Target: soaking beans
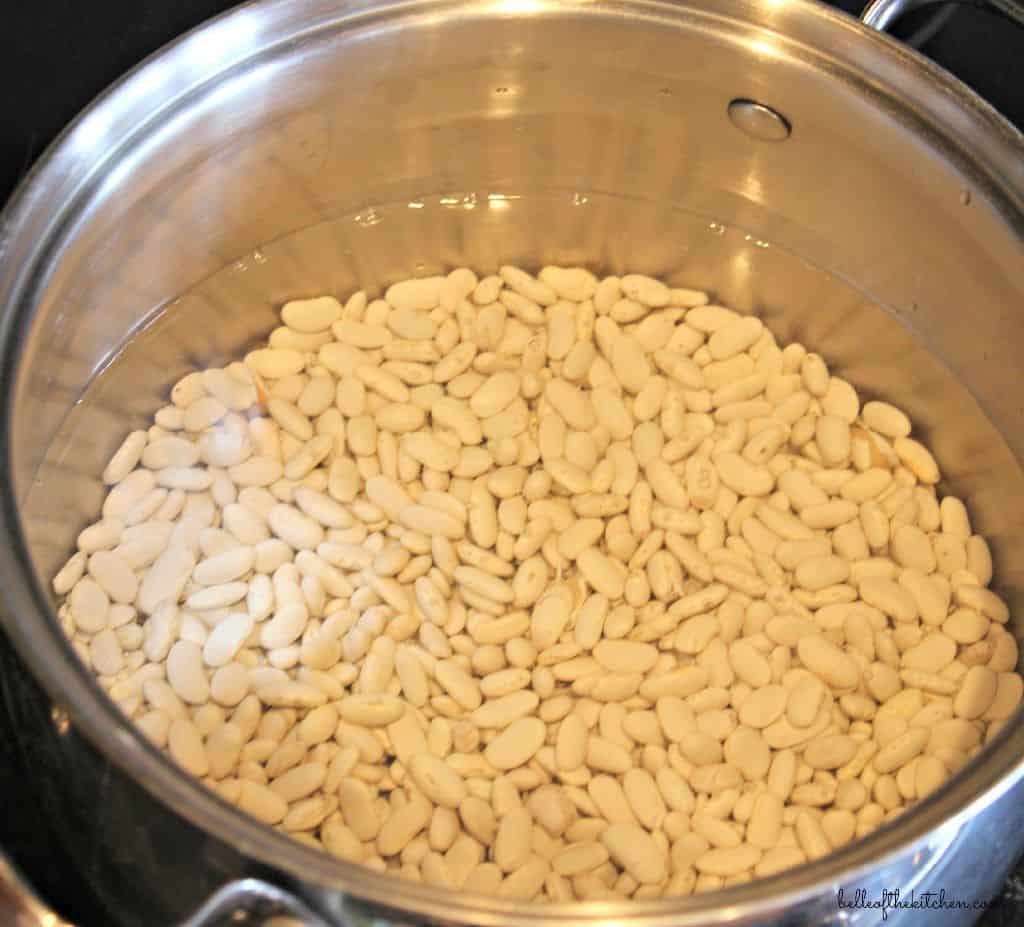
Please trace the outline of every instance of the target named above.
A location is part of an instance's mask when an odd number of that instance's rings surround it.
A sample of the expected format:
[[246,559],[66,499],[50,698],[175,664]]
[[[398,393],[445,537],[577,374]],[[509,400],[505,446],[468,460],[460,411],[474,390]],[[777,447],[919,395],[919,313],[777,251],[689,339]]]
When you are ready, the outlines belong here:
[[117,705],[173,760],[243,811],[337,857],[427,883],[521,900],[642,899],[712,890],[813,860],[872,830],[941,785],[983,747],[1022,700],[1007,606],[991,589],[992,556],[960,499],[938,496],[939,467],[899,407],[862,396],[802,344],[779,345],[761,321],[641,274],[598,278],[583,268],[546,267],[536,276],[510,266],[482,279],[469,269],[392,284],[383,295],[289,301],[267,345],[222,368],[191,372],[177,383],[150,428],[129,433],[102,473],[107,500],[53,581],[62,626]]

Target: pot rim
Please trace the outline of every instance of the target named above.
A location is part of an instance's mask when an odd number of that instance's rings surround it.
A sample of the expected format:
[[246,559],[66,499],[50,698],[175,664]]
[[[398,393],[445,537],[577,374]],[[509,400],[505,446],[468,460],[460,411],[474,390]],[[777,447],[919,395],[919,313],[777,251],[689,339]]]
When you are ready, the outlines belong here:
[[[1024,137],[983,100],[928,59],[842,13],[808,0],[719,0],[711,7],[653,0],[435,0],[384,3],[356,0],[340,5],[329,0],[253,0],[196,28],[144,61],[104,93],[70,124],[38,161],[0,215],[0,396],[4,396],[2,443],[11,473],[10,433],[20,344],[43,290],[53,247],[88,203],[89,183],[103,163],[82,167],[80,149],[105,130],[117,144],[108,157],[157,126],[189,97],[268,54],[274,48],[319,31],[340,32],[432,16],[501,17],[562,15],[653,18],[666,27],[733,31],[748,43],[772,31],[795,57],[838,64],[843,79],[866,87],[870,78],[874,100],[899,109],[938,136],[931,141],[948,157],[964,159],[1011,225],[1024,240]],[[834,895],[836,888],[915,846],[929,859],[928,839],[977,813],[1024,775],[1024,724],[1019,712],[983,752],[935,793],[867,836],[821,859],[751,883],[685,898],[626,902],[522,903],[441,889],[383,875],[307,847],[237,811],[166,758],[120,712],[78,660],[55,621],[47,591],[35,580],[10,478],[0,490],[0,558],[4,627],[33,673],[74,724],[101,753],[155,797],[197,827],[292,879],[437,921],[495,925],[600,919],[639,920],[666,927],[770,916],[812,896]],[[63,186],[67,172],[75,182],[55,213],[46,211],[41,190]],[[163,85],[176,88],[155,110],[148,92],[158,71]],[[199,47],[220,50],[197,65],[195,52]]]

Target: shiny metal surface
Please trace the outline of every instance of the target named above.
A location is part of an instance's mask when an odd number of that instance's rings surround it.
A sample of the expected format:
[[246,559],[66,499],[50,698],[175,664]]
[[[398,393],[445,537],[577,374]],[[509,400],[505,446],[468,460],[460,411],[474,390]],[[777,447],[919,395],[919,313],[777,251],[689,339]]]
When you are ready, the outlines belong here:
[[41,902],[11,863],[0,852],[0,922],[7,927],[73,927],[60,918]]
[[762,141],[776,142],[786,140],[791,133],[791,125],[785,117],[768,106],[752,100],[738,99],[730,102],[728,109],[729,117],[733,124],[750,138]]
[[181,923],[179,927],[237,927],[242,924],[246,927],[329,927],[326,921],[317,915],[287,892],[258,879],[246,878],[228,884],[221,888],[197,911]]
[[[1024,808],[1014,787],[1024,772],[1024,730],[1017,716],[978,761],[904,817],[826,858],[776,877],[698,897],[627,904],[522,905],[400,881],[330,859],[238,814],[150,748],[101,693],[56,629],[47,580],[102,497],[96,474],[125,431],[146,421],[183,371],[236,355],[270,328],[275,307],[288,298],[369,286],[455,264],[580,262],[614,271],[627,267],[713,290],[723,302],[760,313],[780,338],[809,342],[867,395],[897,396],[937,452],[949,488],[965,496],[979,529],[993,538],[1000,587],[1016,606],[1024,601],[1024,410],[1017,373],[1024,336],[1024,141],[1013,128],[939,68],[841,14],[802,0],[719,0],[712,4],[606,0],[433,0],[388,4],[326,0],[268,0],[247,5],[189,35],[134,72],[72,126],[38,166],[0,220],[0,377],[8,479],[0,496],[0,568],[6,627],[39,680],[69,713],[73,730],[140,786],[165,834],[203,851],[181,857],[197,874],[160,898],[161,910],[188,917],[217,884],[255,874],[292,892],[326,921],[348,924],[371,920],[496,925],[614,921],[662,927],[720,923],[870,924],[874,910],[837,910],[836,891],[940,883],[967,898],[993,893],[1024,839]],[[782,146],[751,141],[731,125],[726,105],[737,98],[768,101],[793,121],[793,134]],[[122,873],[145,875],[132,854],[121,854]],[[914,912],[899,912],[889,923],[913,923]],[[966,923],[963,911],[935,916]]]
[[938,3],[968,3],[975,6],[994,8],[1018,24],[1024,27],[1024,5],[1016,0],[873,0],[862,13],[861,18],[863,24],[883,32],[893,25],[899,18],[916,9]]
[[862,13],[861,20],[865,25],[880,31],[885,31],[893,25],[900,18],[913,10],[940,2],[940,0],[873,0]]

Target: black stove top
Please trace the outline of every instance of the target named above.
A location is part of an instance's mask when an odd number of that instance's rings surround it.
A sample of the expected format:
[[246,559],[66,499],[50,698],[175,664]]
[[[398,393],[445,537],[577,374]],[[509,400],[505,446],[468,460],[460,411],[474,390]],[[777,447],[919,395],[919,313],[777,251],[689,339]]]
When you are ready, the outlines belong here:
[[[231,0],[106,0],[96,3],[73,3],[66,0],[23,0],[5,5],[0,33],[0,66],[5,92],[0,99],[0,203],[53,138],[99,92],[150,53],[196,24],[235,5]],[[1024,86],[1017,63],[1024,58],[1024,33],[994,12],[965,5],[951,10],[943,28],[920,49],[955,74],[1024,130]],[[16,767],[16,741],[0,729],[0,794],[5,795],[5,810],[0,816],[0,843],[46,899],[80,927],[107,926],[90,908],[85,896],[61,864],[62,849],[40,834],[37,809],[19,800],[19,784],[12,772]],[[1000,895],[978,923],[983,927],[1008,927],[1024,923],[1024,864],[1019,864]],[[913,37],[934,15],[934,6],[913,14],[895,30],[898,37]],[[831,5],[857,15],[862,3],[840,0]],[[0,646],[10,667],[7,643],[0,634]]]

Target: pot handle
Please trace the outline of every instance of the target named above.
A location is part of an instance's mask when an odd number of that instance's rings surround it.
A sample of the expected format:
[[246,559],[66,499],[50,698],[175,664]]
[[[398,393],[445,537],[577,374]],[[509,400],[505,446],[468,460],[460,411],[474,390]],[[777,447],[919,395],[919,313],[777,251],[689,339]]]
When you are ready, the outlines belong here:
[[[879,31],[886,31],[894,22],[905,14],[921,7],[945,1],[943,0],[873,0],[861,13],[861,19],[864,24]],[[1024,4],[1015,0],[951,0],[952,3],[967,3],[974,6],[994,8],[1024,28]]]
[[249,927],[332,927],[294,894],[258,878],[245,878],[228,883],[215,892],[203,905],[182,923],[179,927],[232,927],[242,922]]
[[[250,927],[332,927],[323,918],[316,914],[303,902],[285,890],[257,878],[245,878],[225,884],[183,922],[179,927],[237,927],[241,922]],[[0,922],[7,927],[74,927],[41,902],[0,849]]]
[[0,922],[9,927],[72,927],[44,904],[38,898],[14,866],[0,849]]

